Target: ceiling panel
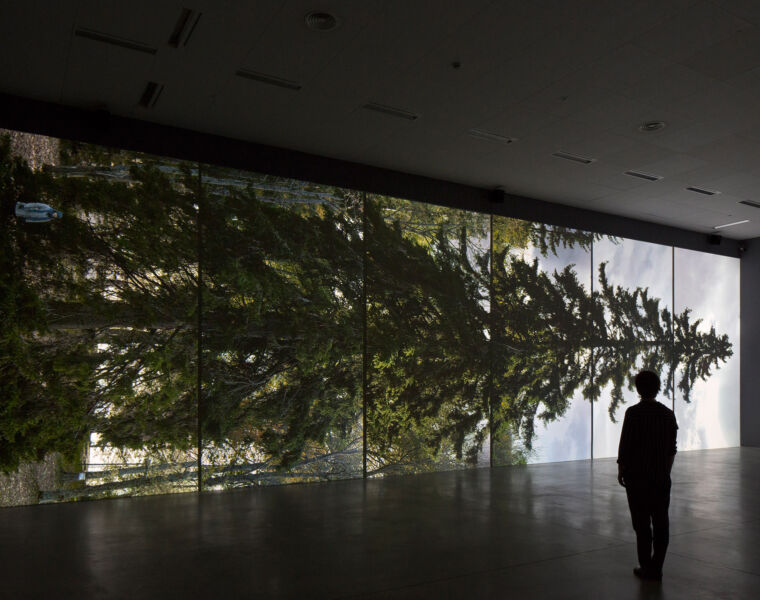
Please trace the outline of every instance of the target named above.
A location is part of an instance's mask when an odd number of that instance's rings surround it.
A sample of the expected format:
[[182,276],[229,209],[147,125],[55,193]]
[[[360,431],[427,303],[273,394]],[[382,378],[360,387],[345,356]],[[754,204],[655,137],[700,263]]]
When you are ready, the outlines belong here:
[[751,26],[751,23],[740,18],[709,0],[704,0],[665,19],[653,21],[656,25],[640,36],[634,43],[642,48],[670,61],[679,62],[710,46],[733,36],[736,32]]
[[181,0],[137,0],[104,2],[100,0],[78,0],[77,7],[76,26],[157,47],[167,43],[181,14],[182,9],[186,4]]
[[76,13],[76,0],[63,0],[52,4],[43,0],[30,0],[22,2],[3,2],[0,23],[0,46],[3,58],[0,62],[0,90],[7,93],[15,93],[35,98],[59,101],[71,38],[72,23]]
[[[760,211],[737,204],[741,198],[760,198],[760,65],[760,10],[756,1],[744,0],[650,0],[495,2],[489,0],[385,1],[326,0],[316,5],[306,0],[223,0],[102,2],[98,0],[29,1],[6,4],[0,24],[0,50],[7,59],[0,64],[0,91],[91,108],[108,108],[112,113],[485,187],[503,185],[507,190],[531,197],[707,231],[726,214],[748,215],[752,223],[722,232],[729,237],[760,236]],[[203,13],[189,43],[176,49],[167,42],[183,7]],[[143,53],[73,35],[77,26],[149,45],[156,54]],[[300,91],[287,90],[236,76],[241,67],[300,82]],[[314,9],[334,13],[340,26],[331,32],[312,32],[304,23],[305,14]],[[361,109],[370,100],[415,112],[419,118],[410,122]],[[140,95],[149,79],[165,85],[160,101],[151,109],[138,106]],[[466,133],[475,128],[518,139],[509,146],[474,138]],[[557,149],[597,159],[589,166],[552,157]],[[683,190],[690,185],[719,189],[723,194],[707,199]],[[653,183],[623,175],[626,170],[648,171],[664,178]],[[649,119],[666,121],[663,131],[642,133],[638,126]]]
[[119,114],[129,114],[136,108],[148,81],[153,80],[153,68],[156,56],[83,38],[76,37],[71,41],[68,64],[66,68],[61,96],[64,103],[99,109],[104,109]]

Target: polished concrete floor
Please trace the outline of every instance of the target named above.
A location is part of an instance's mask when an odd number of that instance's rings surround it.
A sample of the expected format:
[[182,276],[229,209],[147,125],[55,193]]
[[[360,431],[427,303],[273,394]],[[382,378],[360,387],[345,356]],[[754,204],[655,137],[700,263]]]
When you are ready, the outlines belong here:
[[624,599],[629,598],[760,598],[760,448],[681,452],[674,467],[671,512],[671,543],[662,584],[642,583],[631,574],[636,555],[624,491],[616,484],[614,460],[587,461],[335,483],[42,506],[0,509],[0,598],[127,598],[364,598],[368,599],[543,598]]

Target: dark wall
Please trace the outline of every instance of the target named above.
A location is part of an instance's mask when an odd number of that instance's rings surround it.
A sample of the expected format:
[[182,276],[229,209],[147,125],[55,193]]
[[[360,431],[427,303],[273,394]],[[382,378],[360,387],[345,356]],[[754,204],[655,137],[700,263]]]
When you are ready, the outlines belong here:
[[747,243],[747,247],[741,262],[741,340],[740,347],[741,357],[741,445],[746,446],[760,446],[760,368],[760,312],[757,307],[760,296],[760,237]]
[[710,243],[706,234],[515,195],[506,194],[496,203],[490,190],[339,160],[126,118],[113,116],[103,111],[92,111],[33,100],[0,93],[0,127],[184,159],[243,169],[447,206],[593,231],[600,233],[729,256],[739,256],[739,243],[732,240],[724,240],[718,245]]

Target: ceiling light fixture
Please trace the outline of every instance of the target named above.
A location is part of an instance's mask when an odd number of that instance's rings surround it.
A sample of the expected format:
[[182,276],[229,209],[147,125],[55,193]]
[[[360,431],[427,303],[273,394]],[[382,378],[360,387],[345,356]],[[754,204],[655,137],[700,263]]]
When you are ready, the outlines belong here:
[[623,173],[629,176],[647,180],[650,181],[655,181],[659,180],[663,178],[663,176],[649,174],[630,170]]
[[330,31],[338,27],[338,19],[333,15],[329,13],[317,11],[311,11],[305,17],[305,22],[307,27],[312,30],[321,32]]
[[176,48],[187,45],[190,38],[194,32],[197,25],[203,13],[193,11],[192,9],[183,8],[172,33],[168,41],[169,46]]
[[518,141],[517,139],[492,132],[478,129],[471,129],[466,132],[472,137],[488,141],[495,142],[507,145]]
[[742,204],[757,208],[760,208],[760,203],[754,201],[748,200],[743,200],[738,203]]
[[713,190],[709,190],[692,186],[690,186],[684,189],[690,191],[704,195],[708,195],[710,196],[720,194],[720,192],[718,191]]
[[147,84],[139,101],[139,105],[145,108],[153,108],[156,104],[164,88],[164,85],[150,80]]
[[742,220],[725,224],[716,226],[713,227],[713,229],[717,230],[742,224],[750,222],[749,218],[744,220]]
[[552,156],[563,159],[584,164],[591,164],[597,160],[594,158],[590,158],[572,154],[564,152],[559,151],[552,154]]
[[373,102],[370,102],[362,106],[362,108],[395,117],[413,121],[417,119],[418,115],[409,111]]
[[153,55],[157,54],[157,49],[136,41],[118,37],[113,35],[93,30],[81,28],[77,28],[74,33],[78,37],[125,48]]
[[663,121],[647,121],[638,126],[639,131],[647,133],[652,132],[660,131],[666,127],[666,123]]
[[296,91],[300,90],[302,86],[300,83],[282,78],[266,74],[244,69],[239,69],[236,73],[237,76],[262,83]]

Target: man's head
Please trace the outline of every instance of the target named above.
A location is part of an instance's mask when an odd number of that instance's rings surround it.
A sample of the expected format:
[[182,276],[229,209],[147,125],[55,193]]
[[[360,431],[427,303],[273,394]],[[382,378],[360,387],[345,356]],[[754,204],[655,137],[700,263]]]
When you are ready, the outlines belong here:
[[637,374],[635,381],[636,388],[642,399],[650,400],[655,398],[660,389],[660,380],[658,376],[654,371],[644,370]]

